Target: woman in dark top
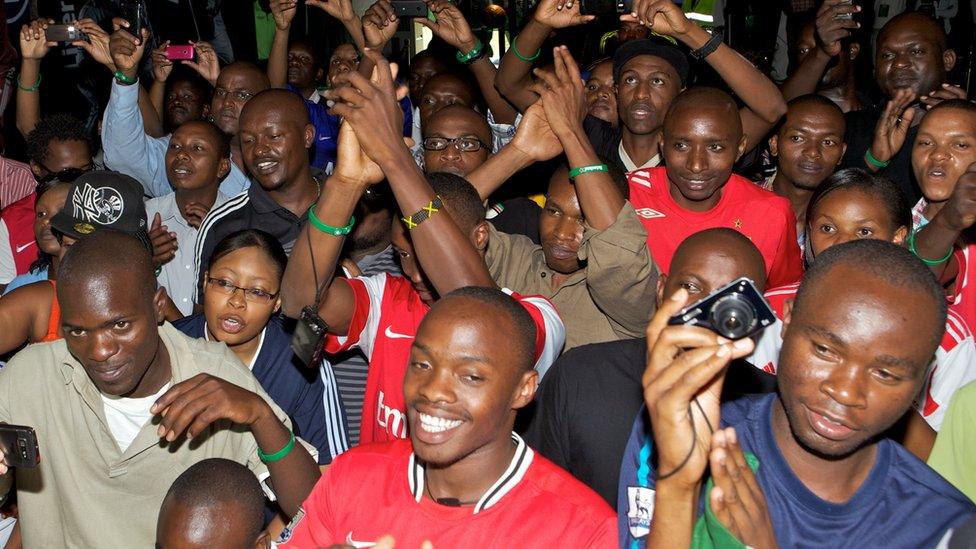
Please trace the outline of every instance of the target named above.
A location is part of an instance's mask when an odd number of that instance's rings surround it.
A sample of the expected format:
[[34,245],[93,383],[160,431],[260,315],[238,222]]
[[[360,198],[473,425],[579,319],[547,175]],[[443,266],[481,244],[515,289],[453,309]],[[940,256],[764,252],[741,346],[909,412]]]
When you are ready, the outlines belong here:
[[291,336],[284,328],[280,314],[280,285],[287,258],[281,246],[274,237],[263,231],[248,229],[229,234],[215,247],[208,270],[204,273],[203,312],[177,321],[174,325],[187,335],[225,343],[252,372],[266,392],[290,417],[296,434],[318,449],[319,464],[329,464],[334,456],[333,431],[343,424],[333,417],[342,411],[333,379],[326,383],[317,369],[306,368],[294,355],[290,345]]

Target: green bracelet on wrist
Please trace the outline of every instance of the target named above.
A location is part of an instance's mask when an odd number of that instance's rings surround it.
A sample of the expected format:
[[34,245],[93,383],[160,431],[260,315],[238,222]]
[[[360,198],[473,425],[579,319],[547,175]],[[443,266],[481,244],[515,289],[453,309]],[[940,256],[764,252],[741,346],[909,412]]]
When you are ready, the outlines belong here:
[[124,85],[130,85],[136,83],[139,77],[130,77],[128,76],[120,70],[119,70],[114,73],[115,79],[120,83]]
[[937,260],[930,260],[920,257],[916,248],[915,238],[921,227],[920,228],[912,231],[909,235],[907,240],[909,251],[918,258],[926,265],[930,267],[940,265],[948,261],[952,257],[954,250],[952,246],[945,256]]
[[290,436],[289,440],[283,448],[272,454],[266,454],[259,447],[257,450],[258,456],[263,463],[270,463],[278,461],[282,459],[288,455],[294,447],[296,442],[296,438],[293,432],[289,431]]
[[456,53],[456,58],[458,62],[467,64],[479,58],[483,51],[483,44],[477,37],[474,47],[467,54],[463,54],[460,50]]
[[34,85],[30,87],[26,87],[22,85],[19,73],[16,79],[17,87],[19,90],[27,92],[37,92],[41,83],[42,76],[39,72],[37,80]]
[[314,213],[315,203],[308,210],[307,217],[311,224],[317,229],[327,234],[339,237],[349,235],[352,231],[355,224],[355,217],[351,216],[348,224],[343,227],[336,227],[326,224],[319,219]]
[[528,62],[532,62],[539,58],[541,54],[541,47],[534,55],[527,57],[522,55],[519,51],[517,47],[517,40],[518,36],[515,36],[512,41],[511,49],[517,58],[523,61]]
[[875,158],[871,152],[870,147],[865,154],[865,160],[872,166],[879,169],[887,167],[890,163],[890,161],[882,161]]
[[573,180],[583,174],[597,172],[603,172],[605,173],[609,171],[607,164],[598,164],[596,165],[591,165],[574,168],[569,170],[569,179]]

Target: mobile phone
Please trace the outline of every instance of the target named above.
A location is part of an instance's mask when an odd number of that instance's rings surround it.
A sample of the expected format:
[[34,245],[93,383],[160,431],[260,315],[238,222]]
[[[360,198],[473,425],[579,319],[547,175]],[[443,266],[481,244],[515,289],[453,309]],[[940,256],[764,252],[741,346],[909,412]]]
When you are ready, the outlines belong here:
[[[853,20],[853,13],[845,13],[841,14],[835,15],[835,19],[842,20]],[[853,5],[853,0],[845,0],[838,5]]]
[[396,16],[399,18],[424,18],[428,17],[428,5],[422,0],[393,0],[392,4],[394,8]]
[[171,45],[166,48],[166,57],[171,60],[193,60],[195,52],[193,45]]
[[80,40],[84,40],[86,36],[78,27],[73,24],[62,24],[58,25],[50,25],[45,30],[45,39],[52,42],[67,43],[74,42]]
[[141,1],[137,0],[125,0],[121,6],[122,18],[126,20],[129,24],[128,28],[124,29],[135,37],[141,40],[142,35],[141,31],[144,26],[146,15]]
[[3,454],[7,467],[19,467],[34,468],[38,466],[40,457],[36,433],[32,427],[26,426],[2,424],[0,428],[0,450]]
[[728,339],[740,339],[754,334],[773,323],[777,319],[774,312],[750,279],[743,277],[733,281],[693,304],[685,308],[669,320],[668,325],[693,325],[707,328]]

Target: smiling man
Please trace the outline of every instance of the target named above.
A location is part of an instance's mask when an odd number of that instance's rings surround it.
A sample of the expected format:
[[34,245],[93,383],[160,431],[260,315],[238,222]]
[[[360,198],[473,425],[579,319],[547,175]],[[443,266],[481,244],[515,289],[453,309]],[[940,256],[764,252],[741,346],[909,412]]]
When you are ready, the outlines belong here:
[[702,87],[687,90],[674,100],[664,122],[661,150],[666,166],[636,171],[630,174],[630,199],[648,234],[647,243],[656,264],[667,274],[675,250],[687,236],[707,228],[728,227],[742,232],[754,242],[764,257],[770,286],[795,282],[803,273],[796,233],[795,220],[788,201],[758,187],[743,177],[733,174],[733,165],[745,150],[746,141],[737,107],[731,97],[718,89]]
[[[822,253],[804,279],[786,324],[776,394],[742,399],[720,406],[714,394],[721,389],[728,360],[752,351],[751,340],[730,342],[701,327],[664,326],[682,304],[673,300],[661,308],[647,331],[651,348],[644,377],[647,410],[638,415],[623,461],[618,496],[620,547],[660,546],[662,539],[677,546],[690,537],[702,498],[739,506],[735,491],[702,492],[708,455],[711,428],[733,426],[740,446],[759,460],[756,497],[745,507],[751,521],[737,522],[742,544],[760,547],[770,538],[787,548],[815,541],[821,546],[934,547],[949,529],[964,523],[976,510],[973,503],[899,444],[880,436],[905,414],[919,390],[943,334],[947,308],[944,293],[932,274],[908,250],[882,240],[861,239],[834,246]],[[649,495],[654,504],[651,517],[637,513]]]
[[[0,422],[33,426],[37,434],[42,460],[37,468],[15,468],[18,501],[24,545],[40,547],[152,547],[158,510],[171,483],[189,466],[209,457],[223,457],[245,465],[260,479],[270,476],[278,501],[287,513],[294,514],[318,478],[319,470],[303,444],[294,440],[287,417],[266,395],[255,378],[225,346],[191,338],[162,322],[163,289],[157,289],[151,258],[144,245],[135,238],[112,230],[100,229],[71,245],[59,268],[57,299],[61,306],[60,329],[66,339],[50,343],[32,345],[14,357],[0,375]],[[9,473],[3,461],[0,473]]]
[[535,329],[533,320],[521,305],[500,290],[467,286],[453,292],[434,305],[421,324],[412,345],[403,388],[411,439],[354,448],[335,461],[303,505],[303,512],[286,530],[278,544],[283,547],[309,548],[343,544],[366,547],[385,534],[392,534],[399,547],[417,547],[427,539],[436,547],[478,547],[490,539],[493,545],[606,548],[614,545],[612,512],[594,493],[527,446],[512,430],[517,410],[532,402],[539,377],[534,369]]
[[260,228],[275,237],[289,254],[305,219],[304,214],[319,195],[319,182],[313,178],[308,159],[308,150],[312,145],[315,134],[304,100],[296,94],[284,90],[276,89],[263,92],[248,102],[241,114],[241,141],[244,160],[257,185],[251,185],[247,192],[236,196],[211,211],[201,225],[195,249],[198,286],[202,266],[206,265],[216,244],[229,234],[245,229]]

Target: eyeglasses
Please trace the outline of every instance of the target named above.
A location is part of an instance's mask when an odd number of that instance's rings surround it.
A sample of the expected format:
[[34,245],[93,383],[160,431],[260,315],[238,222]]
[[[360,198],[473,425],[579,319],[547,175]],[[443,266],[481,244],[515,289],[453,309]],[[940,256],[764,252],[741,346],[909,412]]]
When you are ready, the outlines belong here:
[[246,301],[259,304],[268,304],[278,296],[278,293],[270,293],[258,288],[246,288],[235,285],[227,280],[218,278],[208,277],[207,280],[209,287],[224,295],[232,296],[239,290],[242,292]]
[[425,150],[432,151],[438,151],[443,150],[450,145],[454,145],[460,152],[475,152],[483,148],[491,148],[479,139],[474,137],[460,137],[451,139],[440,137],[429,137],[423,139],[422,145]]
[[255,95],[249,91],[239,90],[233,91],[222,88],[216,88],[214,91],[214,96],[218,98],[222,99],[226,98],[228,94],[232,94],[238,101],[245,102]]
[[93,170],[92,165],[85,168],[66,168],[56,172],[51,171],[42,164],[41,167],[48,171],[48,174],[38,179],[38,183],[45,184],[54,181],[58,181],[64,183],[72,183],[83,174]]

